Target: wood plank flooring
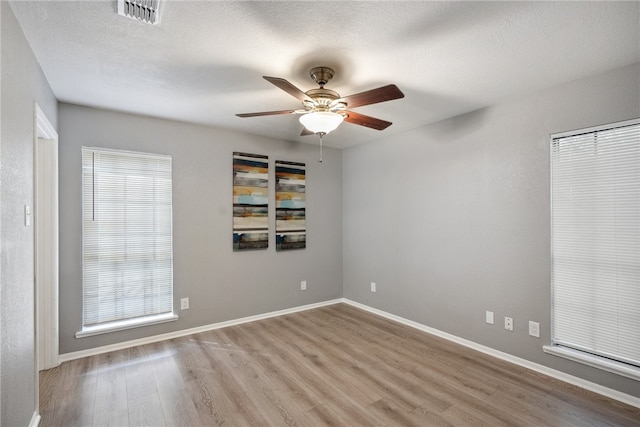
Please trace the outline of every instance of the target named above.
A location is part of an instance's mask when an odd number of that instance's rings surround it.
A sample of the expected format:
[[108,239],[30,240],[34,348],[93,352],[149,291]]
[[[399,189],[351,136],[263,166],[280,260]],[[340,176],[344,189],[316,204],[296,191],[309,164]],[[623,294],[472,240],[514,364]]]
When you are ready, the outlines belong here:
[[640,410],[366,312],[344,303],[71,361],[40,374],[41,426],[326,426],[640,426]]

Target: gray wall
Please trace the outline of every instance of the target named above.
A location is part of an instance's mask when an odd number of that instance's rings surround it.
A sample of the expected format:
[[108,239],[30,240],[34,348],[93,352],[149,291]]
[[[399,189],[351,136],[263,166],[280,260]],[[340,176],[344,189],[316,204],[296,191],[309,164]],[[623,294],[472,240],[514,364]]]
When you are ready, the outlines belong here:
[[[319,146],[285,142],[177,122],[106,111],[62,103],[59,107],[60,225],[60,353],[66,353],[128,340],[342,297],[342,155],[340,150],[325,149],[323,164],[318,163]],[[179,321],[86,338],[76,339],[73,335],[81,329],[82,258],[81,253],[81,149],[82,145],[166,154],[173,156],[174,304],[180,316]],[[268,250],[237,252],[232,251],[232,155],[234,151],[268,155],[270,167],[270,222],[272,239]],[[274,160],[304,162],[307,166],[307,249],[276,253],[273,232],[275,224],[274,183]],[[190,297],[190,310],[179,311],[181,297]],[[307,291],[300,291],[300,280],[307,280]]]
[[51,123],[56,127],[57,117],[57,106],[56,101],[40,68],[8,3],[3,1],[0,5],[1,11],[1,97],[0,184],[0,255],[0,312],[1,338],[0,365],[1,407],[0,425],[5,426],[17,426],[28,425],[36,408],[35,390],[34,281],[34,229],[24,225],[24,205],[30,205],[33,209],[34,119],[34,102],[38,103]]
[[[345,297],[501,351],[640,397],[640,383],[543,353],[542,346],[550,343],[550,240],[549,135],[558,132],[640,117],[640,65],[631,66],[445,121],[391,138],[345,150],[343,154],[344,236],[344,293]],[[528,320],[541,322],[541,339],[528,336]],[[504,316],[514,317],[515,329],[512,333],[503,328]],[[495,311],[496,325],[485,324],[485,310]],[[377,293],[369,292],[370,282],[377,282]]]

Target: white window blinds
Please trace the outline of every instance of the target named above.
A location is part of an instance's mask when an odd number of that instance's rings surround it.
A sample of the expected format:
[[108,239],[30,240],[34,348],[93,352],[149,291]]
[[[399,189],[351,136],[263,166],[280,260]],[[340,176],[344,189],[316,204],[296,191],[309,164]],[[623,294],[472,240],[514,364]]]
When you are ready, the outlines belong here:
[[552,220],[552,344],[562,346],[640,367],[640,119],[571,133],[552,136],[551,160]]
[[83,240],[83,329],[125,320],[143,321],[150,316],[173,313],[172,228],[172,161],[170,156],[108,150],[82,147]]

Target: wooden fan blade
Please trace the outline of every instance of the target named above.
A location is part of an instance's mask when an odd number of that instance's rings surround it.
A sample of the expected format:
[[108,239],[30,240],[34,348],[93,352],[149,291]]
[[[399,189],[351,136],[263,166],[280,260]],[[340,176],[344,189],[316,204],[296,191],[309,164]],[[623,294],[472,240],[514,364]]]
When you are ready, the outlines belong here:
[[275,77],[263,76],[263,78],[284,91],[301,101],[313,101],[313,99],[311,98],[302,91],[288,81],[284,79]]
[[346,103],[348,108],[355,108],[361,106],[373,104],[396,99],[402,98],[405,96],[395,84],[385,86],[363,92],[347,96],[341,99]]
[[393,123],[390,122],[350,111],[346,111],[347,115],[343,121],[379,130],[384,130]]
[[295,114],[297,110],[281,110],[279,111],[272,111],[262,112],[248,113],[236,114],[236,116],[241,117],[248,117],[265,116],[270,115],[291,114]]
[[303,127],[303,128],[300,135],[302,136],[306,136],[313,135],[315,134],[309,130],[305,127]]

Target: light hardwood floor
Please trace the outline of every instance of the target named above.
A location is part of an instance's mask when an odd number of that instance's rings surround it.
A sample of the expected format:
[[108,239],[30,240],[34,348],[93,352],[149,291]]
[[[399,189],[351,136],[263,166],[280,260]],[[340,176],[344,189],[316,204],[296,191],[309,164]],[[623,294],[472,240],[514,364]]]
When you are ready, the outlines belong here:
[[640,426],[640,410],[363,311],[344,303],[212,331],[67,362],[56,368],[40,373],[41,426],[252,426],[414,426]]

